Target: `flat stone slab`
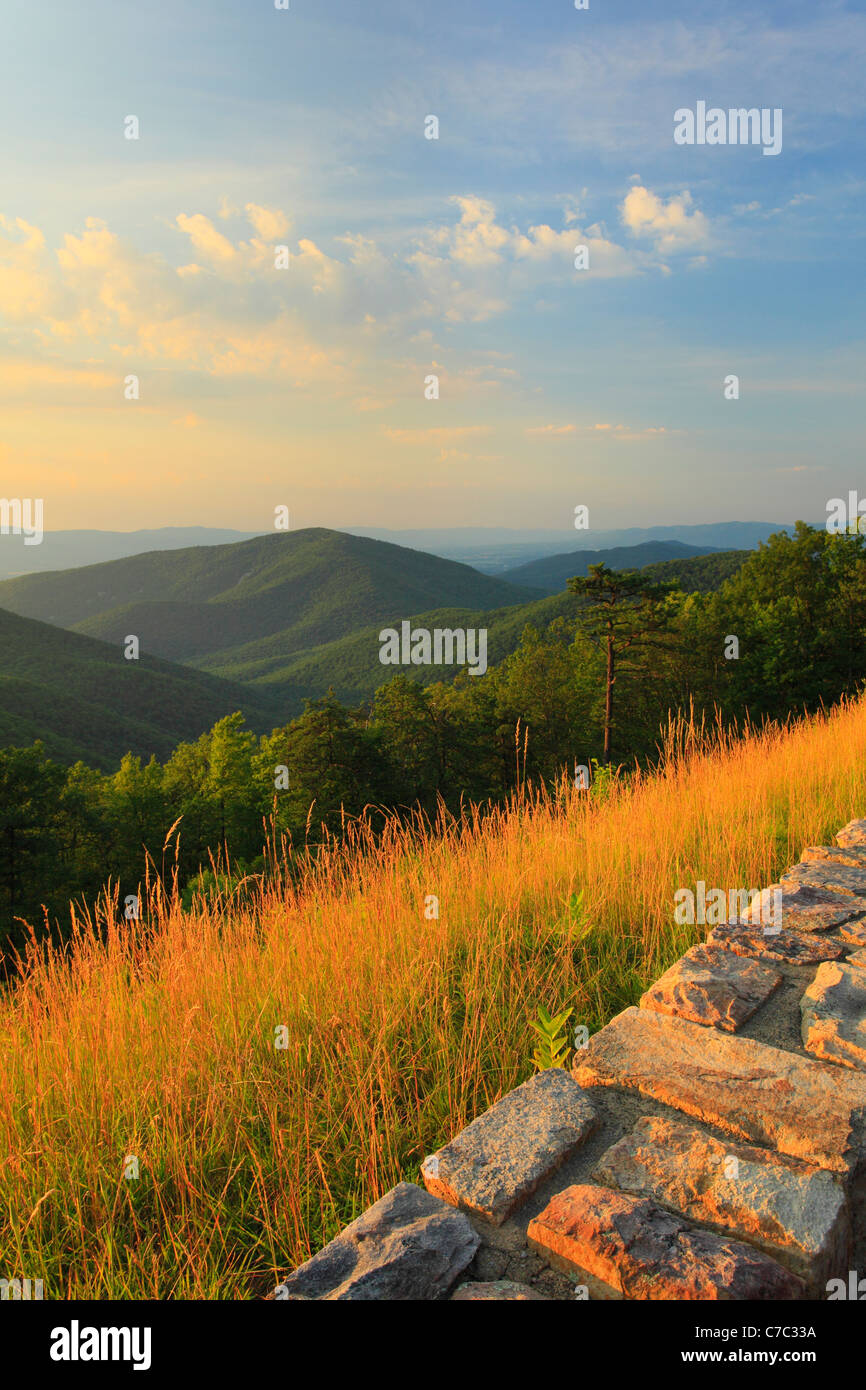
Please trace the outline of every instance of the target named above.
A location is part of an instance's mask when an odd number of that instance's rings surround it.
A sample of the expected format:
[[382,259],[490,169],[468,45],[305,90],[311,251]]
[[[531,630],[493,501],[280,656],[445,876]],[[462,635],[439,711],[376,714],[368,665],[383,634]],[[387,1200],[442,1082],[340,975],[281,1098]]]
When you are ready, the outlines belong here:
[[821,1167],[851,1176],[866,1159],[866,1078],[816,1060],[648,1010],[629,1007],[598,1032],[577,1055],[572,1075],[583,1086],[604,1085],[634,1090],[750,1142],[768,1146]]
[[866,969],[866,949],[860,949],[848,956],[846,963],[851,966]]
[[838,929],[838,933],[846,943],[862,947],[866,946],[866,923],[860,921],[844,923]]
[[844,847],[851,846],[866,846],[866,820],[852,820],[835,835],[837,845]]
[[422,1178],[429,1193],[500,1226],[595,1128],[597,1121],[594,1107],[568,1072],[560,1068],[551,1068],[538,1073],[500,1100],[422,1164]]
[[467,1217],[415,1185],[401,1182],[347,1227],[321,1251],[284,1280],[288,1301],[311,1301],[436,1300],[444,1297],[472,1260],[481,1242]]
[[528,1285],[508,1280],[502,1280],[486,1283],[468,1283],[461,1286],[452,1296],[451,1301],[551,1301]]
[[[780,879],[782,885],[788,884],[821,888],[843,897],[850,896],[860,900],[866,898],[866,869],[857,869],[846,866],[829,863],[800,863],[785,872]],[[864,910],[865,904],[858,910]]]
[[866,843],[860,845],[847,847],[835,846],[812,846],[805,848],[801,856],[801,863],[827,863],[855,868],[866,869]]
[[821,1059],[856,1068],[866,1068],[866,975],[861,969],[840,963],[824,963],[801,998],[802,1036],[805,1049]]
[[707,942],[741,956],[763,958],[767,960],[800,965],[818,963],[839,958],[845,948],[817,936],[810,936],[785,929],[775,934],[765,934],[761,928],[746,924],[725,924],[713,928]]
[[640,1001],[640,1008],[678,1016],[703,1025],[733,1032],[748,1020],[782,982],[783,977],[776,971],[751,959],[746,959],[716,945],[695,945],[646,991]]
[[634,1129],[604,1154],[592,1175],[595,1182],[651,1200],[689,1219],[757,1246],[803,1279],[814,1296],[825,1296],[827,1279],[848,1270],[851,1256],[851,1218],[844,1190],[838,1180],[825,1171],[763,1149],[719,1140],[689,1125],[646,1116],[638,1121]]
[[858,900],[819,888],[789,884],[773,884],[763,890],[740,919],[747,923],[769,925],[767,918],[773,912],[773,896],[778,889],[782,891],[782,906],[781,921],[772,924],[788,930],[811,933],[831,930],[862,910]]
[[804,1296],[804,1285],[794,1274],[763,1253],[746,1244],[688,1226],[684,1220],[644,1198],[635,1197],[601,1186],[585,1184],[572,1186],[557,1194],[527,1229],[528,1245],[557,1266],[579,1276],[585,1271],[631,1300],[793,1300]]

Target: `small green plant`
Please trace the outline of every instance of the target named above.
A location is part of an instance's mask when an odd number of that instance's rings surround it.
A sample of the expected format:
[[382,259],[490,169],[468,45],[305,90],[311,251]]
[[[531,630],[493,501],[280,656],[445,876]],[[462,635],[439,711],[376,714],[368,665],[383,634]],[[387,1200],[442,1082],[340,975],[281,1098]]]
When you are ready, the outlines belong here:
[[181,894],[181,905],[184,912],[190,912],[196,903],[203,907],[212,907],[221,899],[227,902],[234,898],[239,903],[251,892],[253,885],[250,876],[241,872],[237,874],[227,874],[221,871],[214,872],[212,868],[205,868],[189,879]]
[[603,802],[609,798],[612,789],[620,772],[620,768],[612,765],[602,765],[593,756],[590,760],[591,768],[591,781],[590,788],[594,801]]
[[569,1009],[557,1015],[550,1015],[544,1006],[539,1006],[537,1021],[530,1022],[530,1026],[538,1036],[539,1040],[533,1054],[533,1060],[538,1071],[553,1067],[560,1067],[564,1065],[571,1050],[565,1032],[565,1027],[574,1010]]
[[574,929],[583,928],[586,924],[586,911],[584,901],[584,890],[580,890],[570,894],[568,901],[568,912],[570,920]]
[[583,945],[593,930],[589,917],[583,889],[570,893],[565,905],[565,913],[564,932],[565,936],[575,947]]

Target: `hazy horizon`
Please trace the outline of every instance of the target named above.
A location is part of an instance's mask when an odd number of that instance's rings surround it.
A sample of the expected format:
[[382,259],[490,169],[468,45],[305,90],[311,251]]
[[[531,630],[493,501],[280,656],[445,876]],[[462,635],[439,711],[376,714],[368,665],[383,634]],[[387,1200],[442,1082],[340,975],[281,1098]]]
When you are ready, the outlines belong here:
[[[588,532],[575,532],[574,527],[558,528],[527,528],[475,525],[470,524],[438,527],[383,527],[363,526],[359,523],[328,524],[312,522],[305,526],[292,526],[289,530],[326,529],[352,534],[357,532],[407,534],[416,530],[418,534],[475,532],[487,532],[524,538],[528,541],[544,535],[574,537],[576,545],[584,544]],[[199,523],[179,523],[171,522],[147,527],[77,527],[44,529],[44,535],[82,533],[92,532],[98,534],[135,534],[171,530],[223,532],[249,536],[270,534],[274,527],[251,528],[209,526]],[[798,517],[791,521],[768,521],[762,518],[726,517],[710,522],[669,522],[648,523],[642,526],[597,527],[591,530],[601,532],[619,532],[629,530],[641,532],[669,527],[716,527],[728,525],[787,526],[802,518]]]

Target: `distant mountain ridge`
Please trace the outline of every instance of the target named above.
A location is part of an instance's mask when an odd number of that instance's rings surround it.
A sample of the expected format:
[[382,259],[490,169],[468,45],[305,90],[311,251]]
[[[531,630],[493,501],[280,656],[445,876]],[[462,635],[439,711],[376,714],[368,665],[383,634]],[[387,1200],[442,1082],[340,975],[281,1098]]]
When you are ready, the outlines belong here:
[[189,662],[233,652],[237,647],[259,642],[275,644],[282,655],[337,639],[370,622],[384,622],[443,605],[490,609],[538,597],[537,591],[481,574],[473,568],[407,548],[320,528],[261,536],[235,544],[154,552],[63,572],[23,576],[0,583],[0,608],[115,643],[131,632],[138,636],[142,650],[172,661]]
[[[301,712],[305,698],[321,697],[331,686],[346,704],[368,700],[393,672],[379,661],[381,628],[410,617],[417,627],[487,628],[489,664],[499,662],[517,647],[527,623],[543,630],[554,618],[574,616],[574,598],[564,591],[547,597],[434,556],[338,533],[314,531],[266,537],[225,547],[200,547],[192,552],[157,553],[56,574],[27,576],[0,585],[0,746],[43,739],[51,755],[69,763],[79,758],[99,767],[115,765],[124,752],[165,757],[180,741],[194,739],[225,715],[240,709],[255,732],[270,731]],[[648,567],[654,577],[678,579],[686,590],[716,588],[749,554],[724,552],[671,559]],[[69,620],[91,613],[73,629],[8,611],[13,603]],[[166,648],[175,644],[186,652],[182,666],[147,653],[147,631]],[[121,642],[131,632],[143,639],[140,661],[124,661]],[[412,678],[426,683],[456,674],[439,667],[412,667]],[[634,568],[634,550],[621,556],[626,567]],[[94,628],[106,642],[82,631]],[[280,544],[294,535],[298,545]]]
[[719,552],[715,546],[700,547],[673,540],[669,541],[647,541],[636,545],[599,550],[579,549],[535,560],[503,572],[501,578],[519,585],[534,587],[549,595],[565,590],[569,577],[586,575],[591,564],[605,563],[612,570],[640,569],[653,564]]
[[45,532],[40,545],[25,545],[23,536],[0,534],[0,580],[26,574],[69,569],[128,557],[153,550],[163,551],[191,547],[234,543],[252,538],[257,533],[199,526],[195,527],[166,527],[125,532],[92,530],[74,530]]
[[714,550],[753,549],[772,534],[781,531],[793,532],[793,525],[756,521],[728,521],[717,523],[679,524],[583,531],[488,527],[435,528],[391,531],[381,528],[345,527],[350,533],[374,537],[424,550],[475,565],[480,570],[500,576],[522,564],[547,556],[583,549],[597,550],[636,545],[651,541],[677,541],[698,547],[699,554]]
[[[476,527],[394,529],[375,527],[338,526],[329,529],[360,537],[374,539],[471,565],[483,573],[500,575],[505,571],[541,557],[577,549],[599,549],[638,544],[652,540],[676,540],[706,548],[732,549],[753,548],[773,532],[792,529],[780,523],[748,522],[725,522],[601,530],[579,533],[571,529]],[[238,543],[273,531],[247,531],[201,526],[172,526],[131,531],[74,530],[46,531],[41,545],[24,545],[24,537],[0,532],[0,580],[29,574],[82,567],[149,552]]]

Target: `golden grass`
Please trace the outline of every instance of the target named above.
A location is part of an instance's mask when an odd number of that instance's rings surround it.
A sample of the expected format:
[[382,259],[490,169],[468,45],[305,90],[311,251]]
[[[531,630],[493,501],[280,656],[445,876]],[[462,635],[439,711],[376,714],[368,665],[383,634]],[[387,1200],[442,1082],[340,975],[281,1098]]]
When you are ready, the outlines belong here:
[[[108,905],[97,922],[79,919],[68,951],[32,950],[25,978],[0,1001],[0,1276],[43,1278],[48,1298],[244,1298],[264,1292],[400,1178],[416,1180],[421,1159],[530,1073],[533,1036],[527,1024],[542,1003],[596,1029],[636,996],[704,930],[673,925],[673,894],[679,886],[759,887],[768,883],[810,843],[826,841],[843,822],[866,811],[866,705],[861,700],[816,718],[739,737],[674,725],[657,771],[613,782],[606,796],[521,794],[507,807],[404,829],[392,822],[377,842],[363,823],[354,823],[343,847],[332,845],[289,886],[287,875],[247,903],[203,904],[189,915],[151,889],[146,923],[120,925]],[[439,898],[439,920],[424,917],[426,895]],[[140,1177],[123,1177],[126,1156],[139,1158]],[[287,1028],[288,1048],[275,1049],[276,1026]]]

